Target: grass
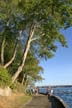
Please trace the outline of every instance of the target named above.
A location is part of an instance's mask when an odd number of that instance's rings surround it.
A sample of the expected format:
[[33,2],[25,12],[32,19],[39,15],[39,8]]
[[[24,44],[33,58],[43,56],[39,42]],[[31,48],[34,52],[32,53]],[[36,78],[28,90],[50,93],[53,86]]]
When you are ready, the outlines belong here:
[[32,97],[27,95],[21,94],[17,94],[15,95],[14,95],[7,97],[0,96],[0,108],[23,108],[24,104],[28,102],[30,100],[31,100]]

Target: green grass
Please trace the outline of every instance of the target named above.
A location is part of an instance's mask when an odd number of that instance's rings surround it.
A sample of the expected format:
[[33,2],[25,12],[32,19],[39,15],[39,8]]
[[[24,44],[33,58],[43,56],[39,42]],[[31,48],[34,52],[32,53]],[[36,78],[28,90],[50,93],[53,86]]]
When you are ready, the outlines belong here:
[[32,97],[30,96],[20,96],[16,101],[14,104],[15,108],[23,108],[24,105],[32,99]]

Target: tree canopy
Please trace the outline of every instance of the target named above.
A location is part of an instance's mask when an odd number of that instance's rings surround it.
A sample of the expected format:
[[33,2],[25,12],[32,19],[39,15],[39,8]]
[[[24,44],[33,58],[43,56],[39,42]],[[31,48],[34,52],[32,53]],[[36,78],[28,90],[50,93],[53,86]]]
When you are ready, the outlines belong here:
[[[38,74],[36,74],[33,71],[33,67],[28,67],[29,66],[30,66],[29,62],[27,62],[28,66],[27,64],[27,70],[25,71],[26,67],[25,63],[29,52],[33,55],[34,59],[34,61],[31,57],[32,62],[34,62],[36,61],[37,66],[34,67],[37,67],[38,65],[38,60],[40,60],[42,58],[47,59],[53,57],[55,52],[56,52],[57,48],[58,47],[56,43],[57,41],[60,42],[63,47],[67,47],[67,44],[66,39],[60,32],[61,29],[66,29],[71,26],[72,26],[72,0],[32,0],[0,0],[0,43],[1,47],[0,51],[1,55],[0,59],[1,63],[4,67],[4,68],[8,68],[15,60],[17,56],[18,52],[18,48],[20,45],[22,55],[20,59],[19,57],[19,63],[21,63],[17,65],[17,72],[16,69],[12,78],[12,82],[14,82],[24,70],[24,72],[30,72],[29,74],[33,73],[32,74],[34,78],[38,77]],[[32,71],[30,71],[28,70],[31,69]],[[37,62],[36,60],[37,58]]]

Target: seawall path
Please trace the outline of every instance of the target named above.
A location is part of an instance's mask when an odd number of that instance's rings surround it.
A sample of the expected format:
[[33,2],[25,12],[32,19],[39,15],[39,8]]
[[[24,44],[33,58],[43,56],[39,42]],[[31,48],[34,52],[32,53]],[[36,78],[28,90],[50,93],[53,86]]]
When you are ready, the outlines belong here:
[[32,102],[30,102],[23,107],[24,108],[51,108],[51,103],[49,101],[47,96],[45,95],[36,95],[38,96],[33,96],[32,100],[30,101]]

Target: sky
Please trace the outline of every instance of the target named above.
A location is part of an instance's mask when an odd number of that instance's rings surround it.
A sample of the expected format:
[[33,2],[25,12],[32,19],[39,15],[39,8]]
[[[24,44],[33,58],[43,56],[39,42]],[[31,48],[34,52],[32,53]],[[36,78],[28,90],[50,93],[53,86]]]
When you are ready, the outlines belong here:
[[66,30],[62,30],[61,33],[65,35],[68,45],[68,48],[65,48],[61,46],[61,44],[58,45],[58,48],[56,52],[54,57],[50,59],[46,60],[48,61],[43,60],[42,59],[40,64],[44,69],[44,74],[43,72],[42,76],[44,79],[43,81],[36,83],[36,86],[40,86],[53,85],[72,85],[72,27],[70,27],[70,28]]

